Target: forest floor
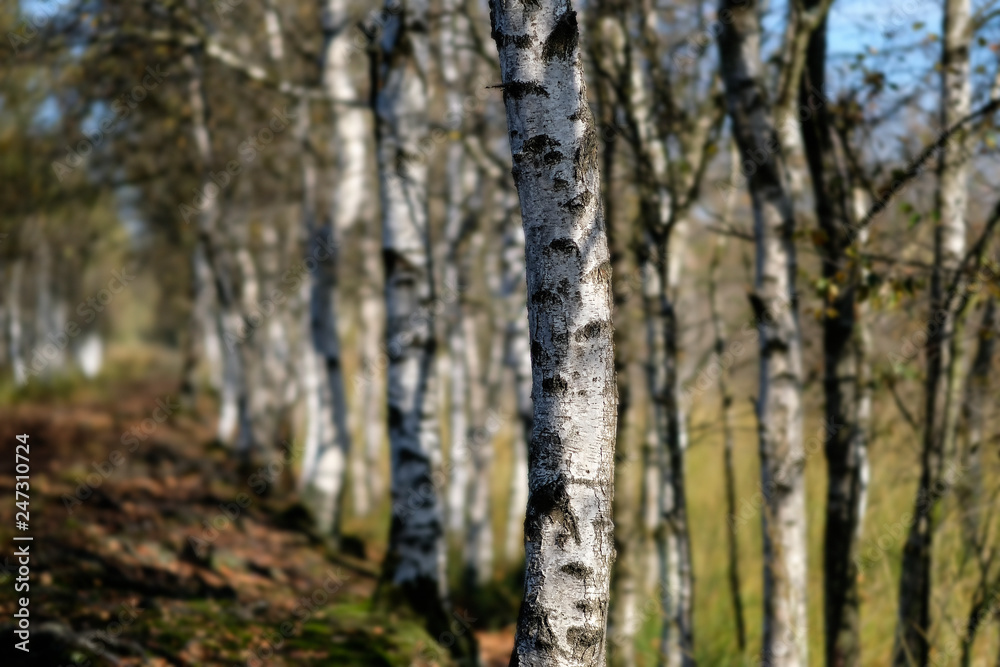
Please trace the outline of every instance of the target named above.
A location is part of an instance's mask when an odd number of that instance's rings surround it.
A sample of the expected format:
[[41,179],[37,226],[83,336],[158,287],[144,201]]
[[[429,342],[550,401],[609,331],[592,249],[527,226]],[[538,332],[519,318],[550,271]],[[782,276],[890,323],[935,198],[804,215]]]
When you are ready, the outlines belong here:
[[[6,545],[0,554],[0,665],[247,665],[421,666],[451,664],[417,622],[391,613],[370,610],[381,552],[352,539],[337,553],[310,529],[310,519],[291,489],[291,466],[273,466],[271,470],[238,470],[227,450],[214,445],[210,409],[184,412],[177,403],[176,383],[126,380],[85,392],[77,386],[22,392],[0,406],[0,542]],[[15,530],[15,435],[29,435],[29,530]],[[509,627],[476,632],[486,666],[506,665],[513,642]],[[18,650],[11,619],[19,597],[30,596],[30,655]],[[23,544],[30,544],[30,591],[14,593],[17,566],[12,551]],[[31,536],[33,541],[13,542],[14,535]]]

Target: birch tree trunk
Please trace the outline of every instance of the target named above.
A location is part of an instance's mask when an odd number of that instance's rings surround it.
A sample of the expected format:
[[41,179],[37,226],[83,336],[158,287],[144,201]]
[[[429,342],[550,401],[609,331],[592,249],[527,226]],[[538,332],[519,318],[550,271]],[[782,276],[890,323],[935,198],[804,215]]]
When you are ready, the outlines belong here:
[[[739,544],[736,523],[736,497],[735,470],[733,462],[733,435],[732,412],[733,395],[729,385],[729,362],[724,361],[728,345],[725,324],[719,307],[717,295],[719,285],[718,270],[725,255],[727,244],[725,234],[717,234],[709,274],[708,294],[714,338],[716,360],[719,365],[717,384],[720,402],[720,422],[723,439],[723,466],[728,524],[727,539],[729,585],[737,634],[737,644],[741,652],[746,648],[746,636],[743,600],[741,590]],[[734,146],[729,182],[734,182],[739,172],[739,155]],[[732,209],[732,197],[728,196],[722,216],[722,225],[728,225]]]
[[[218,425],[219,441],[227,441],[236,429],[236,452],[250,453],[252,436],[249,414],[250,407],[246,381],[247,359],[250,353],[248,345],[244,345],[241,336],[245,329],[245,323],[240,312],[239,295],[234,284],[236,262],[223,239],[223,234],[218,225],[221,213],[217,196],[206,197],[198,216],[198,238],[204,249],[206,262],[210,268],[218,305],[216,324],[219,336],[224,345],[223,395]],[[195,145],[204,172],[202,192],[218,192],[218,188],[211,179],[212,151],[207,121],[209,115],[201,67],[193,54],[189,52],[183,58],[184,68],[190,75],[188,86],[188,97],[192,115],[192,130]]]
[[9,356],[14,378],[15,386],[22,387],[27,383],[28,375],[24,356],[21,302],[21,295],[23,276],[23,259],[16,258],[11,261],[10,278],[7,287],[7,317]]
[[[945,453],[948,449],[950,412],[957,407],[951,397],[958,382],[951,342],[956,334],[956,313],[965,292],[963,281],[952,295],[947,287],[965,253],[968,168],[964,161],[965,132],[960,129],[959,134],[940,148],[938,203],[940,218],[934,232],[934,260],[930,288],[930,321],[938,324],[930,328],[926,345],[925,408],[921,468],[913,521],[904,549],[898,603],[898,615],[893,665],[903,667],[910,664],[926,665],[929,654],[932,549]],[[972,34],[970,0],[946,0],[943,15],[941,77],[941,126],[951,127],[968,115],[971,103],[970,68],[970,47]]]
[[[372,506],[384,497],[386,486],[382,471],[382,453],[385,440],[384,411],[383,413],[385,390],[383,359],[380,343],[384,338],[384,305],[381,298],[381,254],[379,241],[370,230],[373,225],[366,225],[362,244],[364,275],[359,297],[361,325],[368,335],[361,337],[360,348],[362,373],[355,384],[363,417],[362,433],[364,449],[361,453],[366,459],[367,478],[366,493]],[[356,504],[356,511],[364,517],[363,506]]]
[[467,272],[461,267],[469,233],[463,208],[465,197],[470,190],[465,165],[463,145],[460,139],[465,113],[462,107],[462,76],[468,69],[465,56],[459,55],[458,34],[468,29],[460,14],[458,0],[446,0],[442,4],[442,14],[440,34],[440,69],[445,89],[446,125],[453,134],[446,148],[445,165],[446,190],[443,282],[446,288],[458,295],[451,301],[446,324],[448,341],[447,353],[450,357],[450,476],[448,492],[448,528],[450,533],[457,536],[464,532],[468,522],[469,499],[473,489],[473,456],[468,439],[473,411],[469,397],[479,379],[471,374],[468,363],[476,342],[468,337],[466,297],[463,293],[468,280]]
[[[427,119],[427,81],[429,58],[427,0],[406,0],[401,7],[387,2],[388,18],[381,41],[378,68],[378,91],[375,101],[377,150],[381,192],[387,330],[388,368],[388,422],[391,452],[393,514],[380,591],[391,603],[402,602],[427,620],[428,629],[435,638],[447,634],[450,620],[446,614],[445,550],[443,516],[435,482],[435,468],[440,465],[435,378],[434,282],[432,274],[427,205],[428,169],[419,149],[429,130]],[[476,653],[471,632],[465,632],[449,647],[455,656],[474,662]]]
[[614,515],[616,557],[612,574],[608,630],[608,662],[613,667],[633,667],[636,663],[635,639],[640,623],[637,607],[641,545],[639,498],[641,485],[636,483],[640,473],[635,441],[630,428],[632,419],[629,369],[632,359],[628,326],[622,326],[631,289],[627,282],[628,274],[627,257],[631,234],[616,229],[614,178],[616,164],[617,132],[614,121],[617,109],[615,88],[621,78],[625,42],[615,10],[620,9],[611,3],[601,3],[592,10],[591,42],[592,56],[600,71],[596,96],[598,101],[603,141],[601,169],[610,260],[614,277],[612,281],[615,329],[615,369],[619,401],[616,438]]
[[597,149],[597,135],[587,101],[576,14],[566,0],[543,0],[534,4],[494,2],[491,13],[492,33],[500,56],[502,85],[514,166],[512,171],[520,198],[526,245],[529,326],[531,334],[534,412],[534,426],[529,455],[529,496],[525,526],[526,578],[511,665],[556,667],[605,665],[605,641],[611,565],[614,557],[612,510],[614,445],[617,400],[614,370],[611,271],[605,234]]
[[[318,366],[318,378],[312,378],[306,389],[314,394],[306,397],[311,423],[307,430],[306,453],[299,482],[308,503],[314,512],[318,529],[338,540],[351,441],[338,331],[337,267],[339,239],[338,227],[352,225],[359,211],[352,201],[359,193],[345,189],[363,187],[353,172],[357,167],[352,145],[358,139],[343,137],[340,124],[354,121],[353,115],[345,121],[339,112],[335,114],[334,136],[347,142],[343,155],[338,148],[338,174],[328,218],[321,224],[317,219],[317,170],[309,141],[309,106],[304,102],[300,105],[298,134],[302,145],[301,164],[304,187],[303,213],[305,230],[308,238],[307,255],[322,260],[310,275],[309,314],[309,338],[313,360]],[[353,99],[356,94],[344,56],[350,47],[347,8],[344,0],[323,0],[321,5],[324,36],[322,79],[325,91],[331,99]],[[356,484],[365,485],[364,478],[358,478]],[[356,133],[364,125],[350,129]]]
[[823,327],[825,422],[829,434],[825,442],[828,473],[826,520],[824,547],[825,662],[832,667],[856,666],[860,661],[860,631],[857,560],[859,531],[862,515],[861,478],[867,443],[867,419],[863,416],[868,361],[860,348],[862,304],[857,301],[862,269],[849,253],[853,236],[855,209],[848,176],[837,162],[828,107],[815,97],[825,89],[827,24],[825,20],[811,36],[800,90],[799,105],[814,110],[802,122],[802,141],[811,176],[815,211],[819,229],[818,242],[824,286]]
[[963,531],[968,547],[976,553],[983,552],[979,537],[983,503],[982,448],[986,438],[988,424],[990,377],[996,345],[996,299],[992,296],[986,300],[979,330],[977,351],[973,360],[966,388],[966,397],[963,403],[964,417],[966,425],[966,441],[962,453],[962,468],[966,473],[957,486],[957,491],[962,512]]
[[526,299],[525,266],[525,237],[514,193],[505,190],[502,194],[506,225],[502,254],[504,276],[502,289],[507,307],[506,364],[513,370],[517,416],[520,428],[515,430],[507,527],[506,563],[512,563],[523,557],[523,531],[526,505],[528,498],[528,444],[531,440],[533,429],[532,376],[530,344]]
[[761,484],[765,497],[762,519],[764,559],[764,632],[761,660],[774,667],[803,667],[808,664],[807,641],[806,511],[803,472],[805,458],[802,437],[802,362],[795,279],[794,219],[789,198],[781,148],[765,91],[760,53],[760,18],[755,1],[746,6],[723,0],[720,10],[724,25],[719,41],[721,65],[730,117],[740,153],[747,156],[763,146],[765,155],[749,178],[756,248],[755,282],[751,300],[757,319],[760,347],[759,393],[756,406],[761,462]]

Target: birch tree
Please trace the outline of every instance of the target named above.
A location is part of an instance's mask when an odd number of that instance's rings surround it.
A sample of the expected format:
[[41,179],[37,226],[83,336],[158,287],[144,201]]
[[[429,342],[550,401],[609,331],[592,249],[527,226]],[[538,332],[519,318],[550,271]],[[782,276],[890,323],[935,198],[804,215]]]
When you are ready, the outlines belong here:
[[[932,548],[945,454],[950,449],[947,442],[954,432],[950,417],[958,408],[955,394],[961,386],[953,344],[956,340],[956,314],[965,298],[957,272],[966,252],[966,210],[968,194],[968,171],[964,150],[966,132],[959,129],[958,136],[942,145],[939,158],[937,203],[940,219],[934,230],[934,256],[930,282],[930,321],[937,325],[929,328],[926,346],[927,365],[924,386],[924,419],[919,478],[913,520],[904,548],[898,603],[898,615],[893,665],[927,664],[929,653]],[[946,0],[943,12],[940,115],[942,128],[951,128],[969,115],[971,105],[970,56],[972,29],[969,0]]]
[[[250,423],[250,408],[246,380],[248,347],[238,343],[238,336],[245,324],[240,311],[239,295],[233,277],[237,265],[218,225],[221,214],[218,197],[206,197],[205,203],[198,215],[197,237],[210,269],[218,306],[216,321],[219,337],[224,343],[223,399],[218,424],[218,435],[221,441],[229,440],[234,426],[236,430],[236,451],[244,456],[249,455],[252,445],[252,431]],[[183,56],[184,69],[189,73],[188,98],[192,116],[192,132],[195,146],[204,172],[203,191],[217,192],[218,188],[211,179],[212,147],[207,121],[208,109],[202,66],[193,53],[189,52]]]
[[864,508],[862,478],[867,475],[867,433],[870,408],[869,363],[863,346],[865,305],[859,297],[863,267],[857,253],[850,252],[855,240],[861,246],[867,233],[866,229],[855,236],[857,208],[850,178],[835,150],[832,111],[815,95],[826,88],[827,23],[824,19],[809,41],[799,98],[801,108],[811,110],[801,122],[802,140],[811,178],[818,233],[814,236],[821,260],[821,278],[817,285],[822,299],[823,353],[823,380],[825,420],[830,433],[825,443],[828,482],[824,550],[824,578],[825,658],[828,665],[857,665],[860,659],[860,628],[857,560],[858,543]]
[[[386,3],[387,20],[378,48],[378,92],[374,100],[385,266],[386,338],[389,361],[387,378],[388,418],[392,473],[392,520],[382,578],[382,596],[399,600],[426,619],[428,630],[435,636],[448,632],[447,591],[444,569],[446,555],[442,506],[434,480],[441,463],[436,401],[434,299],[427,206],[428,168],[420,149],[429,129],[427,115],[429,50],[427,0],[407,0],[400,5]],[[475,649],[469,631],[451,646],[452,653],[474,661]]]
[[612,510],[616,399],[611,314],[611,274],[604,224],[595,127],[587,102],[576,13],[566,0],[544,0],[531,4],[496,1],[491,8],[492,35],[499,51],[503,95],[525,236],[529,326],[531,338],[534,423],[529,453],[529,496],[525,524],[526,578],[511,665],[554,666],[605,665],[605,641],[611,564],[614,556]]
[[[338,326],[337,265],[340,233],[356,221],[359,211],[358,198],[363,191],[364,145],[356,146],[366,124],[354,109],[341,114],[349,105],[339,106],[334,114],[334,139],[337,143],[338,172],[330,207],[321,224],[317,219],[316,202],[318,177],[309,142],[309,108],[304,103],[300,108],[300,130],[302,174],[304,186],[304,225],[308,241],[307,256],[327,257],[310,275],[309,296],[309,351],[306,356],[316,367],[317,377],[309,385],[310,395],[306,397],[310,421],[299,483],[315,512],[319,530],[338,538],[348,462],[351,446]],[[330,100],[350,101],[358,97],[346,61],[351,48],[347,6],[345,0],[322,0],[321,9],[324,38],[321,76],[323,87]],[[363,488],[365,480],[360,477],[355,483]]]
[[670,50],[659,31],[659,14],[654,7],[645,5],[633,12],[621,6],[598,21],[601,41],[606,42],[604,58],[598,58],[603,81],[615,91],[629,130],[625,135],[636,156],[636,176],[646,268],[643,289],[648,341],[647,379],[653,403],[654,436],[657,442],[660,473],[660,524],[658,528],[661,602],[666,620],[662,627],[661,652],[667,665],[693,665],[693,573],[687,513],[684,429],[685,415],[680,393],[679,362],[681,350],[679,300],[684,244],[690,217],[723,117],[717,94],[718,79],[712,75],[705,83],[695,76],[697,57],[679,67],[663,67],[663,53]]
[[796,288],[795,226],[781,147],[766,89],[761,58],[761,28],[757,2],[739,3],[723,0],[719,9],[723,25],[719,40],[722,73],[733,132],[742,157],[759,156],[748,182],[752,205],[756,260],[754,286],[750,298],[756,316],[760,348],[760,366],[756,411],[761,462],[761,487],[765,493],[762,521],[764,560],[764,629],[761,659],[773,667],[801,667],[807,664],[807,623],[806,516],[803,471],[805,456],[802,439],[802,352]]

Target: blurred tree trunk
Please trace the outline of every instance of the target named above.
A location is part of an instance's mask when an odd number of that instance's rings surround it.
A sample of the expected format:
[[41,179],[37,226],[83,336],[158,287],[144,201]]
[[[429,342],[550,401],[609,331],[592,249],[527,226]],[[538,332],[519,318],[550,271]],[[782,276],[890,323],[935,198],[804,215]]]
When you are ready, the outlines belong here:
[[[468,510],[468,525],[465,544],[465,576],[468,591],[474,591],[486,584],[492,576],[492,556],[493,546],[491,520],[491,479],[493,456],[493,438],[487,429],[487,392],[490,386],[489,367],[484,369],[481,361],[478,341],[484,336],[490,337],[486,329],[471,310],[471,304],[466,304],[462,325],[466,342],[465,361],[469,382],[468,403],[470,420],[465,440],[471,462],[471,474],[466,503]],[[477,262],[482,256],[484,234],[477,228],[473,233],[466,256],[468,262]],[[470,205],[470,215],[476,216],[482,208],[482,200]],[[490,349],[502,346],[502,340],[492,341]],[[481,181],[476,187],[477,192],[481,187]]]
[[[955,345],[959,337],[956,316],[966,298],[963,280],[956,273],[966,251],[967,166],[964,153],[965,131],[961,129],[952,140],[941,146],[938,171],[939,184],[937,204],[941,219],[934,229],[934,258],[930,287],[930,321],[939,325],[930,328],[926,345],[925,406],[921,467],[912,525],[904,549],[898,601],[898,619],[892,663],[898,667],[927,664],[930,649],[932,544],[941,489],[943,467],[953,434],[953,413],[957,412],[957,391],[961,384]],[[970,68],[970,50],[972,31],[969,0],[946,0],[943,14],[941,76],[941,126],[949,128],[968,115],[971,103]],[[957,290],[948,290],[951,281],[956,281]]]
[[[746,635],[739,566],[740,562],[737,526],[735,522],[736,512],[736,489],[733,456],[732,392],[730,388],[728,375],[730,362],[725,361],[728,347],[728,338],[718,298],[719,280],[718,271],[723,261],[728,243],[724,232],[715,236],[709,274],[708,294],[714,338],[716,361],[719,365],[717,383],[720,401],[720,423],[723,439],[723,465],[728,530],[727,535],[728,577],[737,637],[737,644],[741,652],[746,648]],[[733,145],[730,175],[730,182],[734,181],[739,172],[739,154]],[[732,198],[731,193],[726,200],[720,225],[728,227],[732,210]]]
[[66,369],[67,347],[56,342],[65,336],[66,316],[66,305],[60,294],[52,253],[52,247],[45,235],[45,231],[41,230],[36,251],[35,290],[34,355],[29,361],[32,365],[37,357],[44,359],[44,365],[40,374],[46,377],[62,373]]
[[[386,3],[387,20],[378,52],[375,109],[378,164],[381,188],[387,331],[388,367],[388,420],[391,451],[393,515],[379,595],[391,606],[402,603],[426,619],[429,633],[436,638],[450,634],[446,603],[444,524],[435,479],[441,463],[436,403],[434,302],[436,298],[432,273],[427,205],[428,167],[420,148],[429,131],[427,82],[429,58],[427,1],[407,0],[400,9],[396,4]],[[449,647],[454,655],[471,663],[477,659],[472,632],[465,632]]]
[[[804,667],[807,663],[807,587],[806,514],[803,470],[805,459],[802,438],[802,361],[795,278],[794,220],[780,144],[764,85],[760,48],[760,16],[755,2],[747,6],[724,0],[719,10],[733,19],[725,23],[719,39],[721,66],[733,132],[742,155],[758,155],[756,169],[749,177],[757,258],[754,289],[750,298],[756,315],[760,342],[759,393],[756,406],[761,458],[761,484],[766,500],[762,513],[764,560],[764,632],[761,659],[774,667]],[[761,146],[775,149],[760,151]]]
[[633,667],[636,663],[635,639],[640,623],[637,608],[641,543],[639,528],[640,513],[637,456],[637,444],[631,434],[631,390],[629,382],[629,369],[632,357],[626,308],[632,289],[627,258],[631,234],[616,229],[614,181],[618,130],[615,121],[617,108],[615,86],[620,83],[623,52],[622,37],[615,11],[621,10],[617,3],[607,2],[595,7],[591,13],[591,56],[598,67],[597,96],[603,145],[601,156],[601,178],[604,189],[605,216],[612,272],[613,318],[615,325],[615,369],[619,401],[616,438],[614,515],[616,556],[612,574],[608,629],[608,662],[613,667]]
[[[357,48],[353,43],[355,33],[348,0],[320,0],[324,37],[322,60],[322,87],[334,104],[331,148],[336,157],[333,196],[329,202],[329,221],[320,232],[332,257],[321,265],[313,295],[315,299],[322,299],[324,349],[325,375],[332,399],[337,443],[346,458],[353,449],[343,370],[340,360],[339,315],[337,284],[340,267],[339,254],[342,238],[361,220],[368,221],[366,210],[374,194],[370,186],[367,167],[368,144],[370,132],[365,109],[351,101],[359,100],[360,93],[352,72],[351,59]],[[381,409],[384,394],[380,383],[373,382],[371,397],[357,397],[364,401],[363,441],[374,449],[374,460],[361,451],[354,454],[351,462],[354,511],[363,517],[369,513],[373,498],[381,495],[383,485],[378,475],[377,456],[383,442]],[[362,301],[362,318],[376,319],[371,326],[365,326],[362,347],[373,346],[377,353],[381,320],[378,316],[378,294],[372,293],[369,298],[376,303],[375,318],[364,311],[369,301]],[[371,256],[365,255],[366,273],[378,274],[378,246],[372,243]]]
[[[338,107],[334,115],[334,138],[345,141],[343,156],[338,148],[337,176],[329,212],[321,224],[317,218],[318,174],[309,139],[310,127],[309,106],[302,102],[299,114],[302,172],[304,187],[303,211],[305,228],[308,235],[307,256],[317,258],[317,268],[310,273],[309,317],[309,340],[318,369],[318,378],[312,378],[308,385],[307,405],[310,409],[310,422],[300,483],[306,498],[315,513],[318,530],[339,539],[351,439],[341,357],[341,346],[338,325],[339,312],[337,290],[340,229],[352,225],[359,211],[353,201],[359,194],[347,187],[363,189],[364,185],[353,174],[358,158],[351,147],[357,138],[343,136],[342,124],[354,122],[353,111],[344,118],[340,112],[345,106]],[[349,100],[358,97],[346,61],[351,36],[346,3],[342,0],[323,0],[321,7],[324,37],[322,69],[322,84],[327,95],[334,100]],[[353,482],[363,488],[366,481],[361,476]],[[349,128],[353,134],[363,129],[363,125]]]
[[502,291],[507,310],[506,317],[507,324],[505,361],[513,374],[518,425],[512,445],[511,487],[508,505],[506,539],[506,563],[514,563],[523,557],[523,534],[525,511],[528,498],[528,444],[531,440],[533,429],[532,375],[526,297],[525,268],[525,234],[521,223],[516,194],[505,187],[500,190],[498,208],[503,213],[505,221],[502,252],[503,280]]
[[986,433],[988,422],[990,387],[990,377],[996,345],[996,298],[991,296],[986,299],[978,334],[978,346],[971,367],[965,390],[966,396],[962,404],[966,429],[965,445],[961,454],[962,470],[967,471],[957,485],[957,492],[962,510],[963,531],[967,544],[976,553],[981,553],[985,545],[980,544],[980,525],[983,509],[982,447],[987,438]]
[[450,476],[448,492],[448,529],[451,534],[461,537],[469,521],[469,497],[473,492],[474,456],[468,436],[471,428],[474,409],[470,404],[471,392],[480,390],[474,386],[481,378],[474,377],[468,365],[477,341],[468,337],[466,292],[468,288],[467,243],[471,232],[464,209],[465,200],[473,188],[464,156],[462,137],[465,112],[462,106],[463,77],[468,74],[467,55],[459,52],[458,35],[469,29],[459,11],[459,0],[446,0],[442,4],[440,35],[440,70],[444,85],[447,127],[452,133],[447,143],[445,159],[445,223],[443,283],[451,298],[446,323],[450,376],[449,386]]
[[24,268],[24,260],[20,258],[13,258],[11,262],[9,281],[7,285],[7,330],[9,357],[14,379],[15,386],[21,387],[26,384],[28,376],[24,353],[23,332],[23,318],[21,304],[21,298]]
[[859,352],[858,341],[861,334],[863,304],[858,301],[861,273],[860,261],[851,257],[854,221],[853,193],[848,175],[840,168],[835,151],[830,111],[817,96],[825,87],[827,21],[823,21],[811,35],[799,95],[800,108],[812,110],[801,122],[803,144],[811,176],[815,213],[818,225],[817,244],[822,264],[824,369],[823,374],[826,435],[825,445],[828,473],[826,520],[824,543],[824,585],[825,655],[827,664],[836,667],[856,666],[860,663],[859,610],[857,557],[859,532],[863,511],[861,478],[867,449],[866,383],[868,360]]
[[236,432],[235,450],[243,456],[249,455],[253,436],[250,421],[247,382],[248,357],[252,354],[244,339],[247,327],[240,310],[240,295],[234,282],[237,266],[219,224],[221,213],[218,198],[218,188],[211,179],[212,155],[211,139],[207,122],[209,114],[201,66],[192,52],[187,52],[183,59],[185,71],[189,72],[188,94],[192,117],[192,132],[200,163],[204,172],[202,192],[214,192],[217,196],[206,196],[198,216],[198,239],[204,249],[206,261],[210,268],[218,306],[216,326],[225,349],[224,355],[223,388],[218,427],[219,441],[228,441],[235,428]]
[[[380,341],[384,340],[384,307],[381,286],[381,259],[380,244],[372,225],[366,225],[361,244],[363,268],[362,284],[359,289],[361,329],[366,334],[360,337],[361,373],[356,376],[355,387],[358,392],[357,401],[361,407],[363,451],[358,454],[366,459],[366,493],[372,507],[384,498],[386,487],[381,465],[383,448],[385,441],[384,407],[385,389],[383,357]],[[365,508],[356,501],[356,511],[363,517],[366,513]]]
[[77,366],[86,378],[93,379],[98,375],[103,365],[104,353],[104,344],[103,339],[98,331],[88,331],[74,349]]
[[[192,252],[190,332],[185,347],[185,356],[183,376],[182,399],[188,406],[193,406],[198,394],[198,388],[201,384],[201,374],[207,372],[210,386],[219,393],[223,388],[223,370],[222,345],[214,318],[215,308],[211,270],[207,263],[203,243],[197,241]],[[232,407],[222,408],[221,412],[235,412]],[[230,395],[224,399],[232,399]]]
[[576,13],[567,1],[543,0],[535,4],[513,6],[505,0],[493,4],[490,18],[500,58],[503,93],[526,242],[529,327],[531,332],[534,411],[534,428],[529,453],[529,496],[525,526],[526,579],[511,665],[556,667],[604,665],[610,570],[614,555],[612,512],[614,447],[617,399],[614,373],[611,272],[604,227],[597,134],[587,102]]

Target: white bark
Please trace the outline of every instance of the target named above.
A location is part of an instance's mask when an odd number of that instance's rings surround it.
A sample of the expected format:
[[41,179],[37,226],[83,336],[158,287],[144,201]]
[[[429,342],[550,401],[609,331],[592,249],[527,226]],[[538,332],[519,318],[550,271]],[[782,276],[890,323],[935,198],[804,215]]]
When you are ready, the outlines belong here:
[[[193,254],[194,272],[193,279],[196,283],[193,307],[196,332],[202,339],[202,357],[208,371],[210,386],[220,392],[223,387],[223,352],[218,330],[213,318],[216,301],[214,294],[211,268],[207,262],[203,245],[200,241],[196,246]],[[222,412],[231,412],[235,414],[235,406],[223,407]]]
[[[930,284],[931,320],[940,323],[928,337],[926,345],[925,405],[921,470],[912,525],[904,549],[899,591],[896,639],[893,654],[893,665],[903,667],[909,663],[926,664],[930,650],[932,553],[939,494],[934,491],[940,482],[945,457],[950,451],[958,409],[957,395],[961,386],[958,347],[961,341],[956,313],[964,298],[964,280],[956,283],[958,298],[948,294],[948,288],[965,253],[968,188],[968,166],[965,162],[966,133],[963,129],[941,147],[938,172],[939,178],[938,203],[940,219],[934,230],[934,261]],[[970,72],[970,51],[972,35],[970,0],[946,0],[943,13],[940,114],[942,127],[949,128],[968,115],[971,103]]]
[[441,506],[434,481],[440,454],[437,420],[435,364],[434,291],[430,254],[427,202],[428,170],[419,148],[427,133],[427,81],[429,54],[426,0],[409,0],[401,9],[387,4],[388,19],[382,35],[378,93],[375,104],[385,267],[386,333],[388,355],[388,420],[391,455],[393,514],[383,580],[402,595],[408,605],[426,617],[435,635],[446,620],[443,613],[446,584],[443,574],[445,547]]
[[[351,441],[338,331],[337,252],[341,227],[352,224],[359,211],[349,209],[345,212],[339,205],[344,197],[353,197],[356,193],[345,193],[342,178],[337,179],[328,222],[320,226],[316,218],[317,169],[309,145],[309,113],[303,102],[298,130],[302,150],[301,163],[304,192],[303,209],[309,256],[326,257],[310,275],[309,344],[313,347],[312,362],[318,364],[318,377],[309,378],[307,402],[310,417],[305,450],[308,457],[303,463],[300,485],[315,514],[319,530],[338,538]],[[350,72],[342,58],[348,29],[345,3],[339,0],[326,0],[323,4],[324,39],[323,83],[329,95],[354,95]],[[343,120],[338,113],[335,122],[335,135],[339,137],[338,127]],[[345,163],[342,157],[338,171],[343,172]],[[363,187],[364,183],[352,182],[352,187]],[[330,72],[330,68],[340,68],[339,72]],[[364,479],[358,479],[358,485],[364,485]]]
[[91,379],[97,376],[101,369],[103,364],[104,348],[103,340],[98,332],[92,331],[86,334],[76,348],[75,353],[77,364],[86,378]]
[[513,372],[519,428],[514,432],[510,494],[506,535],[506,562],[511,563],[523,557],[523,529],[528,493],[528,465],[527,448],[533,431],[533,407],[531,393],[532,375],[527,311],[524,257],[525,253],[525,238],[516,201],[511,193],[505,192],[503,205],[497,207],[505,211],[506,226],[502,250],[503,276],[502,291],[507,307],[506,363]]
[[33,355],[31,362],[38,356],[45,360],[41,375],[48,376],[60,373],[65,369],[67,353],[66,347],[56,342],[65,336],[66,314],[66,306],[57,293],[51,246],[42,236],[39,243],[36,258],[37,263],[35,285],[36,293],[34,339],[35,350],[44,352],[40,355]]
[[7,287],[7,317],[9,357],[13,371],[15,386],[20,387],[27,383],[27,369],[24,356],[22,327],[21,294],[23,275],[23,260],[16,258],[11,262],[10,277]]
[[[252,436],[249,415],[250,406],[247,391],[246,376],[248,349],[240,340],[245,326],[240,310],[239,296],[233,278],[237,264],[223,240],[223,232],[219,228],[220,209],[217,197],[207,197],[197,219],[199,240],[202,244],[215,288],[218,307],[216,321],[219,337],[223,342],[223,387],[217,431],[219,441],[228,442],[236,430],[236,452],[247,452]],[[217,188],[210,178],[212,159],[211,139],[207,123],[208,111],[201,67],[189,52],[183,58],[184,69],[189,73],[188,96],[192,118],[192,133],[202,168],[205,172],[202,191],[216,192]]]
[[725,0],[721,7],[734,18],[725,24],[719,42],[727,102],[737,143],[743,156],[764,146],[766,155],[749,178],[756,248],[755,282],[751,300],[756,314],[760,339],[760,362],[757,413],[761,460],[761,487],[765,490],[766,502],[762,517],[764,556],[764,635],[761,658],[772,667],[803,667],[808,664],[807,635],[806,518],[803,470],[805,459],[802,437],[802,378],[801,337],[797,312],[795,278],[794,217],[777,133],[767,100],[760,51],[760,18],[755,4],[738,6]]
[[500,1],[493,3],[491,18],[499,55],[510,142],[526,240],[526,270],[533,373],[534,425],[529,458],[529,497],[525,527],[526,572],[525,587],[511,664],[536,667],[603,666],[611,565],[614,555],[612,511],[616,397],[611,315],[611,272],[604,224],[595,126],[587,103],[576,14],[566,0],[542,0],[534,5]]
[[471,483],[466,501],[469,507],[468,528],[465,549],[465,567],[468,582],[474,586],[481,586],[491,579],[493,560],[493,546],[491,520],[491,473],[493,458],[493,437],[487,432],[486,415],[486,379],[482,371],[477,341],[479,330],[475,318],[467,315],[462,322],[467,345],[465,363],[470,380],[469,393],[470,424],[464,441],[472,463]]

